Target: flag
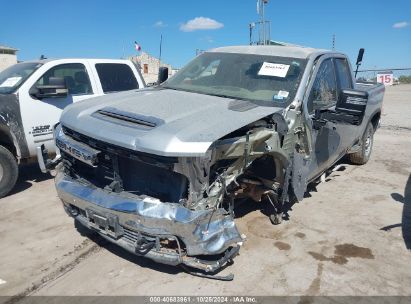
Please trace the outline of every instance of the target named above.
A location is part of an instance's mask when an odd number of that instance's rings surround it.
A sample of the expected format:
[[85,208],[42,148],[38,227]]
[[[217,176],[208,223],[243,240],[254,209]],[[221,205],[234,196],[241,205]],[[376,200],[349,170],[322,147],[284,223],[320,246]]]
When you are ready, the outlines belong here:
[[141,51],[141,47],[135,40],[134,44],[135,42],[135,48],[137,51]]

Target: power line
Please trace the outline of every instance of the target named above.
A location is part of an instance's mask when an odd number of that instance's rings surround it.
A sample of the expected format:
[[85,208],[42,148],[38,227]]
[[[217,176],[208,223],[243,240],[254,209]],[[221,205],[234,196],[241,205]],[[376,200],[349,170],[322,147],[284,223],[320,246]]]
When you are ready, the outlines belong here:
[[360,70],[357,72],[370,72],[387,71],[392,71],[407,70],[411,70],[411,68],[383,68],[379,69],[374,69]]

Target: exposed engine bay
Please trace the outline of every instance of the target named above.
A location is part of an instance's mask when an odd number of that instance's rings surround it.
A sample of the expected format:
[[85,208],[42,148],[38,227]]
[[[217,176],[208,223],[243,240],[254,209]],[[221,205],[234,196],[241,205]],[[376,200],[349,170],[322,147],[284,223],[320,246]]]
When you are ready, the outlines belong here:
[[[260,202],[267,199],[270,204],[270,219],[275,224],[281,223],[283,212],[282,208],[289,195],[290,174],[297,133],[288,131],[283,116],[275,114],[265,119],[260,120],[223,137],[211,146],[205,157],[166,157],[132,151],[100,142],[60,125],[56,128],[56,142],[61,154],[62,164],[58,166],[59,174],[56,179],[57,189],[68,213],[87,226],[95,229],[112,241],[122,242],[126,239],[133,241],[122,247],[131,246],[130,251],[166,263],[164,255],[160,258],[159,252],[172,250],[178,258],[170,264],[180,264],[207,272],[216,272],[230,262],[238,252],[245,236],[240,234],[234,224],[236,201],[244,199]],[[89,187],[96,206],[91,207],[81,201],[91,201],[86,197],[84,188],[80,189],[77,183]],[[163,219],[173,220],[175,225],[158,222],[151,226],[146,216],[152,216]],[[137,213],[144,217],[143,221],[132,219],[131,213]],[[190,222],[191,228],[178,228],[177,222],[185,223]],[[135,205],[124,202],[124,197],[132,201],[138,201],[144,205]],[[98,206],[113,210],[114,213],[107,214],[102,210],[98,211]],[[78,193],[80,200],[67,196],[67,193]],[[123,199],[120,203],[115,203],[117,198]],[[121,212],[129,213],[126,217]],[[67,190],[69,181],[71,189]],[[152,255],[157,250],[157,256]]]

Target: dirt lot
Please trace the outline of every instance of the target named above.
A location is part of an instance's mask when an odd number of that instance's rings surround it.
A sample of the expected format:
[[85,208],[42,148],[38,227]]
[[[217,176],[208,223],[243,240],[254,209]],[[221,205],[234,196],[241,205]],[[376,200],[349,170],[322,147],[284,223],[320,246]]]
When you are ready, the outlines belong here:
[[411,295],[411,250],[411,218],[411,86],[388,87],[385,100],[382,126],[376,134],[372,158],[366,166],[347,165],[345,171],[336,171],[302,202],[294,206],[289,213],[291,219],[278,226],[272,226],[269,221],[258,209],[258,205],[250,206],[250,212],[239,215],[237,222],[240,229],[248,238],[234,264],[223,272],[236,274],[233,282],[223,282],[193,277],[176,268],[155,264],[143,258],[135,257],[93,236],[82,235],[73,225],[73,220],[66,215],[56,195],[52,178],[39,172],[36,166],[23,168],[18,186],[11,195],[0,200],[0,295],[168,295],[401,295]]

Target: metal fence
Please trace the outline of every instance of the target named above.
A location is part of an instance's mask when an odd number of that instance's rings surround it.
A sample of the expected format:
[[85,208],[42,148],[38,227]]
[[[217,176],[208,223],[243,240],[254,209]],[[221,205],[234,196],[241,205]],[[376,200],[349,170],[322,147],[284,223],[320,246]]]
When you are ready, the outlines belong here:
[[362,78],[362,79],[371,80],[375,80],[377,76],[378,73],[382,73],[388,71],[392,71],[394,76],[397,80],[400,76],[411,76],[411,68],[384,68],[378,69],[380,68],[375,68],[373,69],[369,69],[359,70],[357,75],[357,79]]

